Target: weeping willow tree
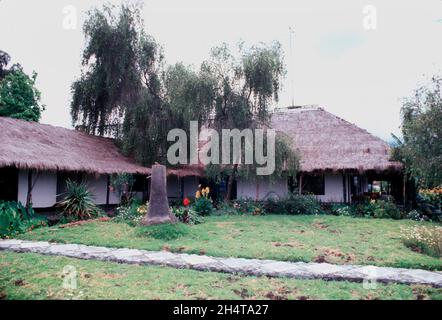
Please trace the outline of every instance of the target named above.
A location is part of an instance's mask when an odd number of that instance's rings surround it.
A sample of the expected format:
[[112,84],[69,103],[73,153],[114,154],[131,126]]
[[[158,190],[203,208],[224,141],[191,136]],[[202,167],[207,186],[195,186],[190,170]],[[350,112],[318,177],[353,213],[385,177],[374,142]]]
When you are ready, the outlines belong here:
[[[272,106],[277,102],[281,79],[285,73],[281,49],[278,43],[256,46],[246,49],[240,44],[240,58],[234,58],[227,46],[223,45],[212,50],[210,59],[202,63],[198,71],[180,63],[170,66],[166,65],[162,48],[154,39],[143,31],[143,22],[141,18],[141,7],[124,4],[120,7],[104,6],[101,10],[95,9],[90,11],[83,28],[86,38],[85,48],[83,53],[81,77],[72,84],[71,116],[75,127],[92,134],[115,137],[125,154],[132,156],[142,165],[150,166],[156,162],[167,165],[167,151],[172,142],[166,141],[170,129],[180,128],[190,133],[190,121],[198,121],[199,126],[209,125],[218,130],[227,129],[268,128]],[[297,158],[287,139],[278,134],[276,141],[276,169],[274,175],[293,174],[297,167]],[[229,176],[229,199],[234,178],[238,174],[251,176],[256,165],[239,166],[235,165],[213,165],[208,171],[213,178]]]
[[141,17],[142,6],[125,4],[119,7],[106,5],[101,9],[94,9],[88,12],[88,17],[83,27],[86,38],[85,48],[83,54],[81,77],[72,84],[71,116],[75,127],[88,133],[116,138],[123,152],[134,157],[141,164],[150,165],[156,162],[165,164],[168,145],[167,138],[168,131],[174,128],[189,128],[189,120],[198,120],[202,124],[207,117],[209,105],[213,101],[212,86],[205,78],[181,63],[166,68],[162,48],[154,39],[143,31],[143,21]]
[[[235,58],[226,44],[212,49],[211,58],[203,63],[202,71],[215,81],[215,97],[212,112],[213,118],[212,127],[219,132],[223,129],[237,129],[242,130],[248,128],[255,130],[261,128],[269,128],[272,108],[278,100],[278,95],[282,78],[285,74],[282,51],[279,43],[273,43],[269,45],[262,44],[245,49],[243,44],[239,45],[239,58]],[[298,167],[298,158],[291,144],[291,140],[279,133],[276,137],[275,148],[275,170],[270,177],[280,177],[286,175],[294,175]],[[208,175],[219,180],[228,176],[228,183],[226,199],[231,199],[234,180],[236,176],[244,176],[250,179],[260,178],[256,174],[256,163],[244,165],[232,162],[232,165],[220,164],[210,165],[207,169]],[[241,153],[245,153],[245,145],[242,145]]]
[[88,17],[84,24],[83,29],[86,40],[85,48],[83,52],[81,77],[73,83],[72,88],[71,116],[75,127],[92,134],[118,136],[121,123],[125,112],[125,108],[139,99],[141,83],[141,75],[140,53],[146,39],[141,28],[140,8],[127,5],[123,5],[116,15],[116,7],[104,5],[101,10],[95,9],[88,12]]

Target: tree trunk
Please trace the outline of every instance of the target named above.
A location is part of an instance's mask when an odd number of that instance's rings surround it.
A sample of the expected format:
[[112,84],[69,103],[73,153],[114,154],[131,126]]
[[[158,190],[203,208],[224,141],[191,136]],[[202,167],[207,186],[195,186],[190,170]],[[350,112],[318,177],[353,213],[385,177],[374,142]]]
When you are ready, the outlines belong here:
[[176,222],[176,218],[170,212],[167,194],[166,171],[166,167],[162,165],[153,165],[151,175],[150,199],[149,204],[149,208],[148,212],[142,220],[141,224],[145,225],[149,225],[165,223],[172,223]]
[[226,197],[225,195],[225,200],[232,200],[233,186],[238,166],[238,164],[234,164],[231,176],[229,176],[227,190]]

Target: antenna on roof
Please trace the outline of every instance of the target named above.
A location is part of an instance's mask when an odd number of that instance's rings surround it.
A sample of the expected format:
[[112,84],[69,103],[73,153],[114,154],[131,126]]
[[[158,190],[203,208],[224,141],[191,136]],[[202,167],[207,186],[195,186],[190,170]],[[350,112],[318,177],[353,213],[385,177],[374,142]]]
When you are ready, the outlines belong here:
[[295,105],[294,92],[294,59],[293,55],[294,51],[294,30],[290,25],[289,27],[289,31],[290,49],[290,58],[291,62],[290,64],[292,69],[290,74],[291,88],[291,96],[292,94],[291,100],[292,98],[291,105],[293,106]]

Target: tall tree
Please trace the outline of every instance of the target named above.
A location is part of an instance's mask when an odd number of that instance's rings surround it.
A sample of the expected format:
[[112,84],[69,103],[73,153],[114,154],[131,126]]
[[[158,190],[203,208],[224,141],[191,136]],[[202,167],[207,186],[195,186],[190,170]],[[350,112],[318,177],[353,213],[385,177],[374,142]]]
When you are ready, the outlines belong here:
[[72,90],[73,96],[71,104],[71,114],[74,125],[89,133],[101,135],[111,135],[118,136],[125,107],[138,99],[141,77],[139,56],[143,41],[142,22],[140,15],[140,8],[136,6],[122,5],[117,16],[115,13],[116,7],[104,5],[102,10],[94,9],[88,12],[88,18],[82,27],[86,37],[86,44],[83,54],[83,71],[80,78],[72,84]]
[[[272,109],[278,100],[278,95],[282,78],[285,74],[285,70],[281,48],[278,42],[267,45],[263,44],[246,49],[241,43],[239,47],[240,59],[236,59],[226,44],[215,48],[211,51],[211,59],[203,63],[202,70],[216,81],[215,88],[215,96],[213,112],[214,117],[213,126],[219,132],[223,129],[237,129],[241,130],[247,128],[255,129],[260,128],[264,129],[269,127]],[[289,174],[296,172],[298,160],[289,140],[279,134],[276,140],[276,170],[273,176]],[[208,171],[211,176],[228,176],[228,185],[226,199],[231,199],[234,180],[237,174],[249,176],[253,174],[256,165],[245,165],[234,164],[230,165],[213,165]]]
[[156,162],[166,164],[167,149],[170,143],[166,140],[168,131],[174,128],[189,128],[189,120],[201,120],[201,124],[207,116],[207,110],[213,99],[211,92],[212,87],[205,78],[182,64],[166,67],[161,46],[154,39],[143,31],[143,22],[141,18],[141,7],[137,6],[122,5],[120,9],[114,7],[104,6],[102,10],[91,10],[83,29],[86,35],[86,46],[83,53],[83,72],[80,78],[72,84],[73,97],[71,105],[71,113],[73,121],[77,128],[93,134],[114,136],[125,154],[132,155],[141,164],[150,165]]
[[40,102],[41,92],[36,88],[35,83],[37,75],[34,71],[30,77],[24,72],[19,64],[15,64],[8,68],[10,57],[6,52],[0,51],[0,116],[16,118],[31,121],[40,121],[41,113],[45,107]]
[[442,100],[441,90],[442,79],[435,75],[429,85],[418,88],[415,92],[414,96],[405,100],[401,111],[402,115],[402,123],[403,143],[400,147],[400,155],[407,166],[409,173],[418,178],[420,185],[429,187],[442,185]]

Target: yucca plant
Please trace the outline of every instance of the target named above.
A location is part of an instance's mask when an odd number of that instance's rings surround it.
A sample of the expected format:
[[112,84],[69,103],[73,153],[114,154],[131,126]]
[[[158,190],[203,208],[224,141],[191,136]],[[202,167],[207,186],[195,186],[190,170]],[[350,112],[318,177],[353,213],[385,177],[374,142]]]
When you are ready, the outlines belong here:
[[61,210],[64,217],[69,220],[83,220],[91,218],[101,213],[101,209],[96,206],[93,200],[93,194],[89,191],[85,182],[77,183],[67,179],[67,190],[65,194],[65,198],[57,203],[57,207]]

